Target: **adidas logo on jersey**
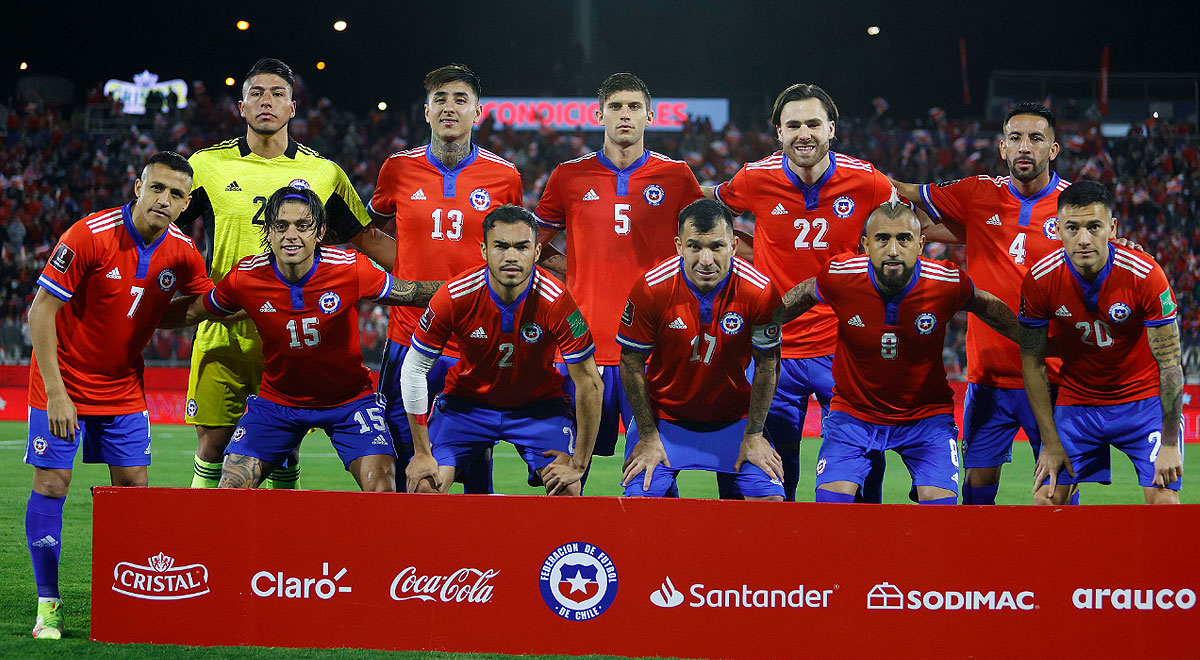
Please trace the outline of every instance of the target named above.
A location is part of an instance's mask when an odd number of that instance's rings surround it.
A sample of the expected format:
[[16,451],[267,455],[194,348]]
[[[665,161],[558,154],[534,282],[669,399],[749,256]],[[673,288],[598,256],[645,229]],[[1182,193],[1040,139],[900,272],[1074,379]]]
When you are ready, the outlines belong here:
[[372,440],[371,444],[374,445],[387,446],[388,444],[386,440],[383,435],[378,435]]
[[855,315],[847,322],[849,325],[857,327],[864,328],[865,324],[859,315]]
[[596,201],[600,199],[597,193],[593,189],[589,189],[589,191],[583,196],[582,201]]
[[236,181],[232,181],[225,189],[226,192],[238,192],[242,191],[242,190]]
[[474,331],[470,335],[471,338],[487,339],[488,337],[484,329],[480,326]]
[[272,313],[277,311],[269,301],[267,301],[260,307],[259,312],[262,313]]
[[986,224],[996,226],[1001,226],[1002,222],[997,214],[990,217],[986,222]]
[[686,330],[688,327],[681,317],[678,317],[668,325],[669,328],[674,329]]
[[782,203],[777,203],[777,204],[772,211],[771,215],[783,215],[788,214]]
[[40,547],[44,548],[57,546],[60,542],[51,535],[47,535],[31,544],[35,547]]
[[1071,313],[1065,305],[1063,305],[1055,311],[1055,315],[1061,317],[1070,317]]
[[425,200],[427,199],[422,189],[418,189],[410,198],[412,200]]
[[121,279],[119,268],[115,267],[107,273],[105,278],[112,279]]

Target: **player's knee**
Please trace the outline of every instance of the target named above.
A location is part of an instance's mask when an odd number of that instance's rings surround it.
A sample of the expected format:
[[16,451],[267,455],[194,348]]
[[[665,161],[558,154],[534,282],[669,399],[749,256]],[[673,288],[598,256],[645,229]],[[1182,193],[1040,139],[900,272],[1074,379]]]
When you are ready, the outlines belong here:
[[835,493],[850,495],[854,495],[858,492],[859,488],[858,484],[848,481],[837,481],[828,483],[817,485],[817,490],[824,490]]
[[196,455],[203,461],[212,462],[221,462],[226,448],[233,435],[234,427],[217,427],[196,425],[198,443]]
[[779,495],[771,495],[767,496],[749,496],[745,497],[746,500],[751,501],[763,501],[780,502],[784,501],[783,496]]
[[35,468],[33,483],[33,490],[44,497],[55,498],[62,498],[67,496],[71,479],[71,470]]
[[1145,500],[1147,504],[1180,504],[1179,493],[1177,491],[1166,488],[1148,487],[1144,489],[1145,491]]
[[1001,470],[999,465],[994,467],[987,467],[967,468],[966,473],[965,485],[975,487],[983,487],[995,485],[1000,482]]
[[1063,506],[1068,504],[1071,498],[1072,490],[1072,486],[1058,486],[1055,490],[1051,491],[1048,485],[1044,485],[1035,492],[1034,497],[1034,503],[1038,505],[1046,505]]
[[149,486],[148,473],[144,468],[140,470],[133,469],[123,470],[114,470],[112,473],[112,485],[126,487],[145,487]]

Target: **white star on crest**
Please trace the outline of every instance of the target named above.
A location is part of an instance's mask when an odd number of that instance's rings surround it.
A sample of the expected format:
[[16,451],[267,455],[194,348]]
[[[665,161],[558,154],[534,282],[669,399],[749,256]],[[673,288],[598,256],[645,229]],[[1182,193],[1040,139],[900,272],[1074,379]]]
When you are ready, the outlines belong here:
[[578,573],[572,578],[564,580],[572,585],[570,592],[571,593],[578,591],[586,591],[586,585],[592,581]]

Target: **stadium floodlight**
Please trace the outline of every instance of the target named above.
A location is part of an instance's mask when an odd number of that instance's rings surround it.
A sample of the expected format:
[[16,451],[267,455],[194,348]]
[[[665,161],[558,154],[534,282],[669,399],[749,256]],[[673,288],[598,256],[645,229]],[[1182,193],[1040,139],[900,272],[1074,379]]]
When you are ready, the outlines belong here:
[[326,67],[326,63],[323,61],[318,61],[316,64],[316,68],[319,70],[324,70]]
[[20,71],[21,70],[27,70],[28,66],[27,62],[22,61],[19,66]]
[[224,81],[225,85],[229,87],[233,87],[236,82],[234,78],[232,77],[226,77]]
[[344,31],[347,27],[346,21],[342,20],[337,20],[333,25],[334,30],[339,32]]
[[378,110],[383,111],[387,109],[387,103],[383,101],[381,101],[377,104]]
[[250,25],[248,21],[244,20],[240,20],[236,22],[236,28],[240,31],[245,31],[249,29]]
[[880,32],[880,28],[874,25],[867,28],[867,34],[870,36],[877,36]]

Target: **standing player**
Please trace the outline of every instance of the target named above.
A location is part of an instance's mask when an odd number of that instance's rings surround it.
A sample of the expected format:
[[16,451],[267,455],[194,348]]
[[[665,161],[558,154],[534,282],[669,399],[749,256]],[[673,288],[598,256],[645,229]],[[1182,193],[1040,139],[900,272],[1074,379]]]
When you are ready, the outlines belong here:
[[221,318],[245,309],[262,336],[265,362],[260,395],[249,397],[247,412],[242,416],[226,451],[220,487],[257,487],[268,473],[292,454],[310,428],[321,428],[327,432],[344,464],[364,491],[395,492],[394,447],[383,417],[383,404],[373,390],[369,371],[362,363],[357,314],[357,300],[366,299],[385,304],[425,305],[440,282],[411,282],[399,280],[374,265],[364,255],[319,245],[328,230],[325,207],[312,189],[288,186],[274,192],[265,205],[262,240],[269,246],[268,252],[241,260],[208,295],[192,303],[191,318]]
[[[731,180],[704,191],[739,214],[748,210],[755,215],[754,265],[783,291],[816,274],[830,257],[857,249],[867,214],[891,198],[893,188],[889,180],[869,163],[830,150],[839,112],[831,97],[817,85],[795,84],[782,91],[775,101],[771,117],[784,152],[744,166]],[[785,472],[784,488],[788,501],[794,500],[800,469],[799,449],[809,397],[813,394],[827,413],[834,386],[831,370],[838,326],[832,309],[821,304],[784,328],[779,382],[766,423],[767,434],[782,458]],[[882,462],[876,469],[862,496],[869,501],[879,501],[878,485],[882,477]]]
[[816,468],[817,502],[853,502],[871,467],[871,456],[879,457],[890,448],[901,455],[913,478],[911,498],[924,504],[956,504],[959,484],[958,430],[953,417],[954,403],[941,355],[948,321],[961,309],[975,314],[1008,338],[1017,337],[1017,318],[1000,299],[976,287],[954,264],[919,257],[924,244],[920,221],[910,208],[894,200],[870,213],[861,242],[866,255],[842,254],[829,261],[814,279],[807,280],[784,295],[785,321],[821,302],[830,304],[837,324],[837,348],[833,363],[835,385],[831,411],[824,420],[824,438]]
[[[483,242],[482,223],[489,211],[505,204],[522,205],[523,195],[520,175],[514,165],[471,142],[473,128],[482,113],[479,78],[464,65],[453,64],[433,70],[424,77],[425,117],[431,128],[430,144],[394,154],[382,166],[368,212],[384,222],[395,219],[396,247],[394,276],[407,279],[446,280],[479,262],[478,245]],[[413,454],[413,441],[405,410],[401,405],[400,370],[408,350],[422,310],[396,307],[390,311],[387,348],[379,386],[388,401],[387,421],[398,444],[398,471],[402,471]],[[476,465],[466,470],[466,493],[491,493],[491,451],[482,452]],[[430,372],[429,387],[435,394],[441,391],[447,369],[458,359],[459,348],[452,339]]]
[[[1032,266],[1022,285],[1020,308],[1022,364],[1028,400],[1037,419],[1043,443],[1035,473],[1034,490],[1042,495],[1041,500],[1064,505],[1075,482],[1110,483],[1110,445],[1122,450],[1132,460],[1148,503],[1178,504],[1183,471],[1181,415],[1183,378],[1175,296],[1162,269],[1152,258],[1109,243],[1117,225],[1112,216],[1113,196],[1105,186],[1094,182],[1078,182],[1063,190],[1058,199],[1058,225],[1063,247]],[[1045,349],[1051,333],[1063,359],[1057,405],[1052,405],[1045,365]]]
[[[739,240],[733,234],[733,218],[728,209],[713,200],[701,199],[687,206],[680,214],[676,242],[678,256],[661,263],[633,285],[616,339],[622,346],[621,378],[635,417],[626,439],[626,458],[622,482],[626,495],[663,496],[672,489],[681,469],[708,469],[733,475],[739,493],[747,499],[783,500],[782,463],[762,432],[777,376],[780,327],[774,317],[782,300],[767,278],[734,254]],[[747,383],[745,374],[752,355],[755,363],[753,383]]]
[[631,415],[617,368],[622,357],[615,340],[625,296],[641,274],[671,256],[678,215],[683,208],[703,195],[689,165],[646,149],[643,134],[654,118],[650,92],[643,81],[631,73],[614,73],[599,87],[596,120],[604,126],[604,142],[601,150],[558,165],[549,178],[536,211],[540,227],[539,242],[545,246],[559,231],[566,231],[566,255],[549,260],[547,266],[566,273],[567,289],[578,299],[581,311],[592,324],[597,343],[596,362],[600,366],[604,387],[603,411],[595,454],[608,457],[614,453],[620,422],[628,426]]
[[153,154],[134,185],[135,200],[125,206],[94,213],[65,231],[38,281],[40,287],[28,314],[34,352],[30,372],[28,444],[24,460],[36,468],[26,514],[26,531],[38,592],[38,613],[33,637],[61,638],[64,615],[57,585],[64,501],[69,489],[75,455],[82,444],[86,463],[108,463],[113,486],[146,486],[151,449],[148,412],[142,382],[143,363],[141,355],[174,295],[197,296],[212,288],[203,260],[191,240],[171,224],[189,203],[193,172],[185,159],[172,151]]
[[[468,270],[438,290],[420,320],[400,373],[404,399],[414,440],[414,456],[407,468],[408,491],[447,492],[457,471],[470,464],[471,457],[503,439],[517,446],[531,473],[538,475],[550,495],[578,495],[591,457],[599,422],[602,385],[592,354],[596,351],[588,326],[570,294],[544,270],[534,266],[540,253],[535,217],[519,206],[505,205],[488,214],[483,223],[485,242],[480,246],[487,265]],[[430,411],[427,376],[450,337],[457,337],[462,358],[449,369],[444,390]],[[563,378],[554,367],[555,351],[560,351],[575,385],[577,431],[562,391]]]
[[[395,255],[394,240],[369,225],[365,208],[341,167],[291,139],[286,128],[296,111],[293,73],[287,65],[277,59],[263,58],[247,73],[238,107],[247,124],[246,135],[196,152],[189,160],[195,171],[193,202],[180,221],[204,219],[212,278],[218,282],[241,258],[260,253],[264,209],[269,196],[282,186],[311,187],[324,202],[328,213],[330,242],[352,242],[378,263],[390,268]],[[227,324],[206,322],[199,325],[192,353],[185,421],[196,426],[198,442],[192,487],[216,487],[219,478],[223,453],[246,406],[247,396],[258,392],[263,360],[260,336],[251,321]],[[294,464],[285,470],[277,470],[268,484],[274,487],[296,488],[300,467]]]
[[[921,202],[934,223],[923,228],[927,240],[967,244],[967,267],[973,280],[999,297],[1012,311],[1017,309],[1021,282],[1031,266],[1062,246],[1058,236],[1057,202],[1060,192],[1070,184],[1048,168],[1060,150],[1055,138],[1055,116],[1039,103],[1022,103],[1010,111],[1004,120],[1000,152],[1010,169],[1008,177],[979,176],[933,184],[895,183],[900,194]],[[1041,445],[1038,428],[1024,390],[1018,346],[973,317],[968,319],[967,348],[967,392],[963,417],[964,504],[994,504],[1003,464],[1011,461],[1013,440],[1019,428],[1023,428],[1036,458]],[[1048,361],[1050,381],[1057,384],[1059,360]]]

